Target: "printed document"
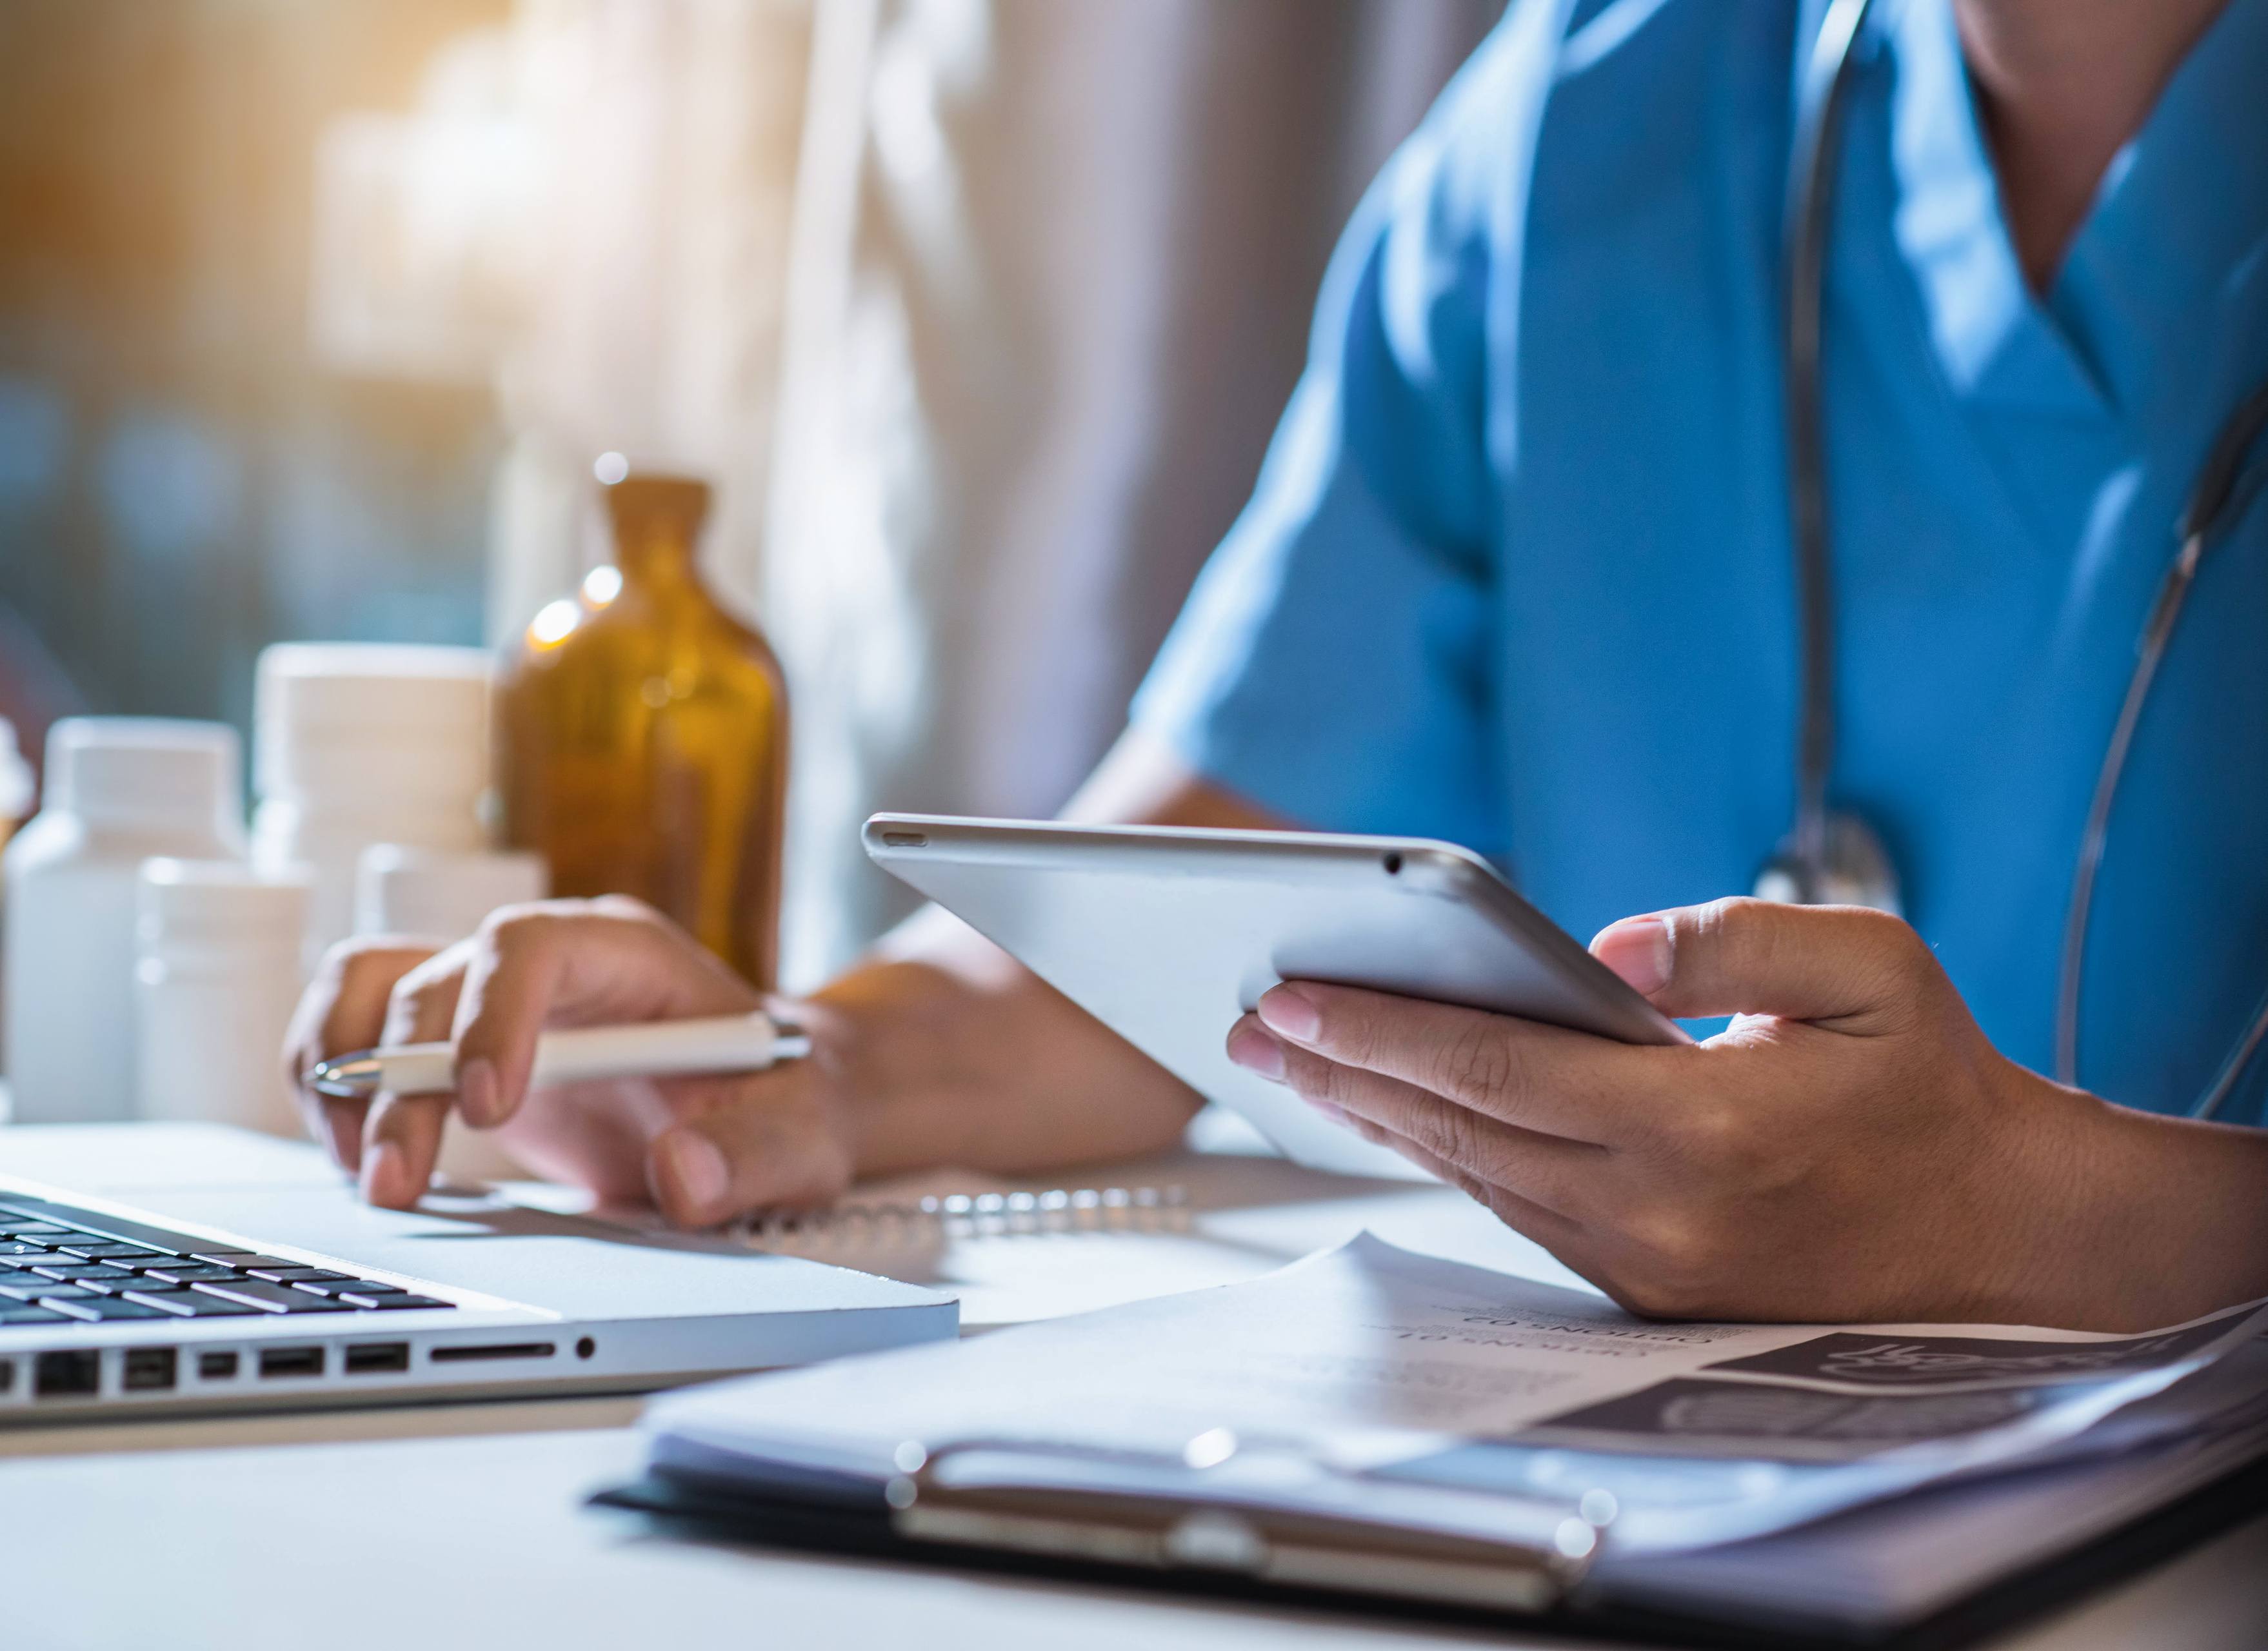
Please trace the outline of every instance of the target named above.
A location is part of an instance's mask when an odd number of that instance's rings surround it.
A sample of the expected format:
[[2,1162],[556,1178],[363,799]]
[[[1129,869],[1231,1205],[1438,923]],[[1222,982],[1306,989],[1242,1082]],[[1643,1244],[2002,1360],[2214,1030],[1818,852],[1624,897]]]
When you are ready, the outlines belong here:
[[[728,1479],[784,1474],[880,1486],[915,1462],[981,1448],[991,1472],[1040,1471],[1057,1481],[1123,1472],[1200,1494],[1218,1485],[1291,1506],[1396,1505],[1412,1522],[1456,1530],[1503,1518],[1509,1501],[1558,1510],[1604,1493],[1617,1510],[1613,1540],[1625,1550],[1665,1552],[1756,1536],[1937,1480],[2140,1445],[2200,1425],[2195,1405],[2142,1403],[2200,1376],[2268,1328],[2268,1308],[2257,1303],[2139,1336],[1976,1325],[1798,1326],[1647,1322],[1594,1296],[1400,1250],[1367,1235],[1258,1280],[923,1347],[719,1384],[659,1400],[647,1415],[656,1467]],[[2211,1400],[2223,1410],[2258,1396],[2242,1383]]]

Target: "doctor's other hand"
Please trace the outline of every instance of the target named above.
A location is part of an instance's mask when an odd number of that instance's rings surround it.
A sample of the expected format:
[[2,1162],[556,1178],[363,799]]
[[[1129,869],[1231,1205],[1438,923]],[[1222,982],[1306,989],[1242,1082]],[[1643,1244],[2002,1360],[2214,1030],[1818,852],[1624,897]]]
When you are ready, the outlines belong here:
[[[395,940],[353,941],[333,950],[297,1011],[285,1056],[293,1082],[319,1059],[384,1043],[454,1041],[460,1088],[456,1095],[347,1101],[303,1094],[313,1129],[374,1203],[407,1207],[427,1188],[446,1126],[490,1129],[530,1170],[619,1202],[650,1199],[675,1223],[703,1227],[758,1211],[825,1206],[853,1178],[948,1163],[978,1173],[1026,1176],[1081,1162],[1155,1153],[1179,1139],[1198,1097],[958,921],[933,907],[915,914],[852,968],[807,998],[780,1003],[759,994],[672,922],[635,899],[549,900],[497,912],[475,936],[444,949]],[[747,1013],[770,1007],[809,1034],[812,1054],[761,1072],[526,1087],[536,1035],[546,1025],[600,1024]]]
[[499,1141],[537,1174],[588,1187],[607,1201],[652,1200],[674,1222],[703,1225],[760,1207],[823,1204],[849,1185],[856,1150],[827,1051],[761,1073],[585,1082],[528,1091],[535,1038],[542,1028],[753,1013],[768,1001],[676,926],[637,901],[614,898],[552,901],[498,910],[475,936],[440,950],[391,939],[353,941],[334,948],[300,1003],[284,1054],[293,1082],[319,1059],[380,1044],[453,1040],[459,1052],[457,1094],[345,1100],[300,1090],[313,1131],[374,1204],[406,1208],[425,1192],[448,1120],[496,1132]]
[[1294,982],[1275,987],[1230,1032],[1231,1058],[1287,1085],[1332,1118],[1435,1170],[1634,1311],[1658,1317],[1757,1320],[1978,1320],[2122,1329],[2165,1324],[2243,1297],[2242,1281],[2213,1280],[2185,1258],[2176,1189],[2196,1142],[2165,1134],[2215,1127],[2127,1112],[2027,1072],[1992,1048],[1926,945],[1901,921],[1859,907],[1803,908],[1734,899],[1623,920],[1597,936],[1593,952],[1668,1016],[1735,1016],[1727,1031],[1696,1046],[1643,1047],[1498,1015],[1346,987]]

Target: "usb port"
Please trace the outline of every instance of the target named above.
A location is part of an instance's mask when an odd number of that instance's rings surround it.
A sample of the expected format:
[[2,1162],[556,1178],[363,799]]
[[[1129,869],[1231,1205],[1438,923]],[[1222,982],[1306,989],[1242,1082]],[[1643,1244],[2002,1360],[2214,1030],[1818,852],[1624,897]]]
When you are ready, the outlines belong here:
[[126,1391],[160,1391],[172,1389],[176,1385],[178,1356],[177,1350],[171,1347],[130,1348],[124,1354],[122,1385]]
[[71,1350],[38,1354],[34,1366],[34,1393],[40,1398],[96,1396],[99,1389],[100,1355],[94,1350]]
[[197,1372],[200,1381],[232,1380],[238,1376],[240,1366],[239,1354],[233,1351],[202,1352],[198,1355]]
[[406,1371],[409,1367],[409,1347],[406,1342],[350,1345],[344,1349],[343,1361],[344,1374],[350,1375],[397,1372]]
[[261,1349],[259,1355],[259,1374],[261,1378],[320,1376],[325,1368],[325,1349],[320,1346]]

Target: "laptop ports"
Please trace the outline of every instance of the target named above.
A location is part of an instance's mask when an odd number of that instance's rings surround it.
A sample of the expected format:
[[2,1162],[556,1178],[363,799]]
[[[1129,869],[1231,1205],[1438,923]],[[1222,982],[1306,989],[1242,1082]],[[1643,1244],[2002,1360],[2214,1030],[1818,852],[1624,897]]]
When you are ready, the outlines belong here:
[[178,1351],[171,1347],[129,1348],[123,1357],[122,1388],[129,1391],[166,1391],[175,1387],[177,1380]]
[[350,1376],[369,1374],[406,1372],[409,1367],[409,1346],[405,1341],[377,1344],[350,1344],[343,1350],[343,1372]]
[[68,1350],[39,1354],[34,1365],[33,1387],[35,1397],[44,1398],[96,1397],[99,1390],[100,1354],[95,1350]]
[[240,1367],[240,1355],[235,1351],[210,1351],[198,1354],[197,1375],[200,1381],[222,1381],[234,1379],[239,1374]]
[[259,1353],[259,1376],[263,1379],[320,1376],[325,1369],[325,1348],[320,1346],[262,1348]]
[[434,1363],[546,1358],[555,1356],[557,1346],[552,1341],[487,1345],[436,1346],[428,1355]]

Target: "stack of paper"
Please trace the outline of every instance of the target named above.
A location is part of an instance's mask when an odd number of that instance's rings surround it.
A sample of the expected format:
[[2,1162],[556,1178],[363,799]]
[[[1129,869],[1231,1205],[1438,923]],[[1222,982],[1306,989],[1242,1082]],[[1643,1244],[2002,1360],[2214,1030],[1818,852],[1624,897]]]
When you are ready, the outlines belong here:
[[652,1464],[659,1474],[877,1506],[916,1465],[956,1452],[1018,1482],[1110,1486],[1140,1493],[1361,1515],[1397,1528],[1547,1542],[1572,1509],[1605,1533],[1590,1574],[1593,1593],[1749,1621],[1761,1600],[1791,1621],[1859,1625],[1909,1617],[2164,1501],[2268,1449],[2268,1309],[2257,1304],[2139,1337],[1979,1325],[1777,1326],[1645,1322],[1594,1296],[1403,1251],[1367,1236],[1263,1278],[937,1346],[722,1384],[660,1399],[649,1413]]

